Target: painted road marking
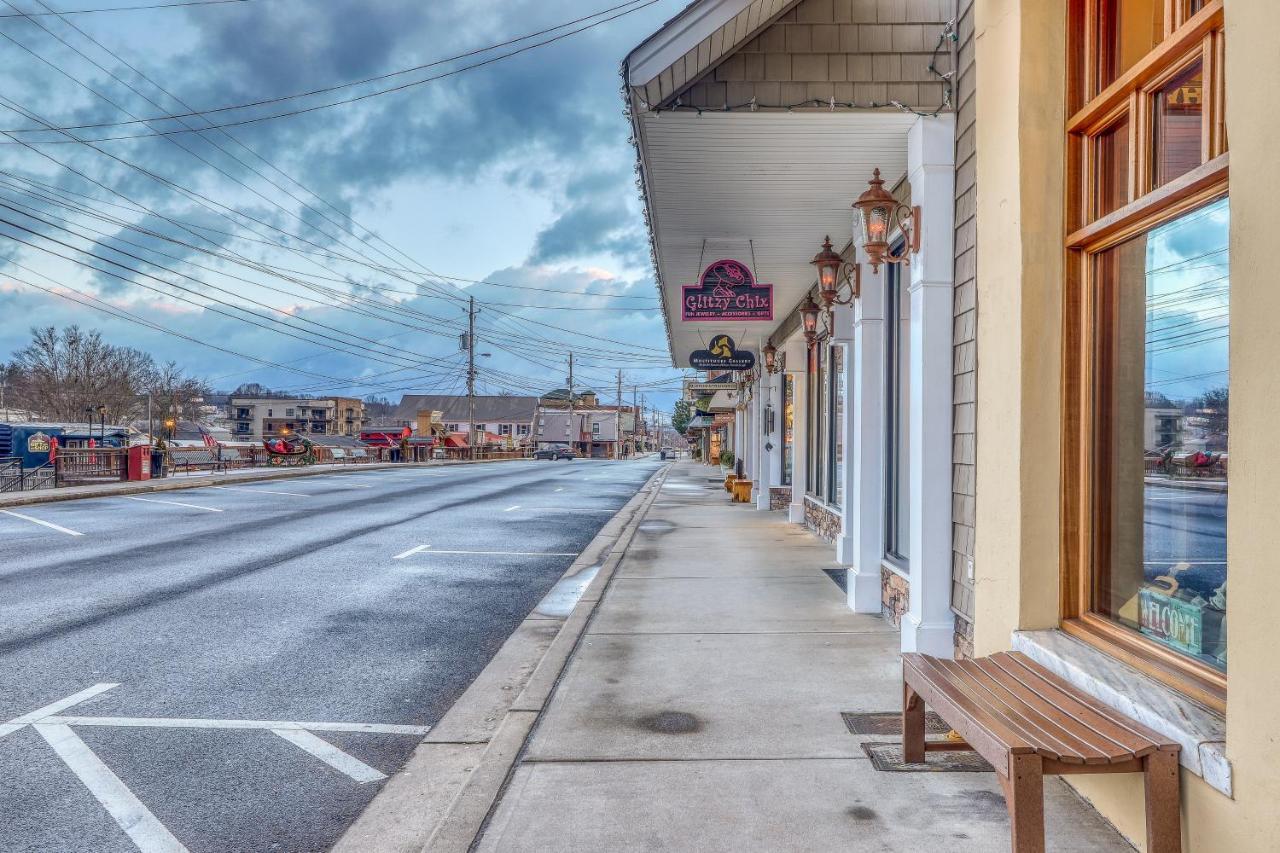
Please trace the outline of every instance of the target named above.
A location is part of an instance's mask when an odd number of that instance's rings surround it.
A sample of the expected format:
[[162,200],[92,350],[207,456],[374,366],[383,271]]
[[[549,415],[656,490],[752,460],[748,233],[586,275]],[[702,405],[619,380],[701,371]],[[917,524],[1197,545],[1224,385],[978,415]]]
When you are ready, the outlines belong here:
[[133,496],[124,496],[126,499],[143,502],[172,505],[206,511],[217,512],[222,512],[225,510],[210,507],[169,500],[145,498]]
[[416,546],[399,554],[394,556],[393,559],[403,559],[428,548],[430,546],[425,544]]
[[429,554],[452,555],[482,555],[505,556],[564,556],[575,557],[579,555],[575,552],[536,552],[500,551],[455,550],[423,550],[419,553]]
[[376,733],[410,735],[424,735],[430,731],[430,726],[364,723],[191,718],[112,717],[68,716],[55,715],[44,718],[44,722],[81,726],[96,726],[119,727],[259,730],[298,730]]
[[0,726],[0,738],[22,728],[27,725],[39,721],[120,685],[116,683],[99,683],[83,690],[24,715],[15,718]]
[[553,490],[556,492],[561,492],[564,490],[563,487],[557,487],[557,488]]
[[299,497],[305,498],[312,496],[308,494],[270,490],[257,488],[245,487],[210,486],[209,488],[223,490],[230,490],[264,494],[275,495]]
[[118,686],[114,683],[99,683],[0,725],[0,738],[30,724],[42,737],[143,853],[187,853],[186,849],[73,730],[73,726],[259,730],[269,730],[359,783],[375,781],[385,778],[385,774],[346,753],[313,733],[317,731],[378,733],[422,737],[430,730],[430,726],[366,723],[277,721],[261,720],[63,716],[59,712]]
[[272,729],[273,733],[292,743],[340,772],[344,773],[359,783],[371,782],[386,778],[385,774],[357,759],[308,731],[292,729]]
[[520,505],[514,505],[510,507],[509,507],[504,510],[504,512],[509,512],[520,509]]
[[38,723],[33,726],[143,853],[188,853],[186,849],[142,803],[132,792],[67,725]]
[[187,850],[133,793],[69,727],[64,725],[52,725],[38,722],[34,727],[88,790],[143,853],[187,853]]
[[17,512],[6,510],[0,510],[0,512],[15,517],[46,527],[71,536],[82,536],[82,533],[68,529],[59,525]]

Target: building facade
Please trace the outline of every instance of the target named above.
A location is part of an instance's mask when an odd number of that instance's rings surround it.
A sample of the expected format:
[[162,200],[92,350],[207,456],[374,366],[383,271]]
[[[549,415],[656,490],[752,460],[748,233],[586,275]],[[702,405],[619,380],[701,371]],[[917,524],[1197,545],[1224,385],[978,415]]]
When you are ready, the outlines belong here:
[[294,434],[358,436],[364,425],[364,403],[356,398],[337,397],[317,398],[248,397],[232,396],[227,401],[227,426],[234,440],[257,440]]
[[[898,625],[902,649],[950,657],[1018,648],[1088,693],[1182,743],[1183,829],[1186,850],[1270,850],[1280,821],[1269,804],[1280,789],[1273,748],[1255,739],[1280,721],[1264,616],[1277,598],[1261,562],[1274,551],[1275,492],[1266,486],[1275,339],[1265,331],[1277,291],[1267,284],[1264,238],[1280,170],[1267,152],[1278,128],[1274,111],[1242,109],[1244,88],[1280,64],[1266,44],[1265,4],[1195,0],[966,0],[908,3],[883,0],[695,2],[629,55],[623,72],[672,359],[682,367],[717,334],[729,334],[757,365],[733,374],[737,396],[724,437],[752,480],[758,510],[781,512],[832,544],[832,562],[847,569],[848,605]],[[736,261],[756,286],[771,285],[771,311],[748,316],[687,301],[720,259]],[[1141,778],[1122,774],[1068,780],[1138,846],[1145,835]],[[871,264],[866,227],[851,210],[876,170],[911,217],[883,222],[893,263]],[[827,288],[812,263],[827,236],[844,262]],[[704,446],[711,443],[711,396],[690,392]],[[1227,565],[1237,584],[1228,605]]]
[[[530,396],[475,396],[472,403],[466,395],[404,395],[388,420],[389,424],[418,428],[421,413],[439,412],[439,419],[447,433],[469,435],[473,427],[477,436],[496,435],[500,443],[528,444],[533,427],[534,415],[538,405],[538,398]],[[470,418],[474,411],[474,422]]]

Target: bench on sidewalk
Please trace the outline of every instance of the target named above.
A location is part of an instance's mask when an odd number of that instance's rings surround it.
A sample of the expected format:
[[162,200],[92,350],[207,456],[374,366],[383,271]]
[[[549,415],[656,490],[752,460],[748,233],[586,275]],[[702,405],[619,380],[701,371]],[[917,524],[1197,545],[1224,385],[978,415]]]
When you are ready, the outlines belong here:
[[[1147,853],[1176,853],[1181,850],[1179,787],[1179,745],[1088,696],[1022,654],[1015,651],[967,661],[947,660],[914,653],[903,654],[903,758],[907,763],[924,763],[927,750],[974,750],[993,766],[1003,789],[1011,823],[1013,853],[1041,853],[1045,850],[1043,795],[1044,774],[1140,772],[1145,776]],[[925,741],[925,706],[932,708],[964,741]]]
[[175,471],[182,469],[189,473],[193,468],[214,471],[223,469],[223,463],[213,451],[201,448],[175,448],[170,450],[170,459],[171,469]]
[[331,457],[334,462],[339,462],[346,463],[348,460],[347,454],[345,449],[340,447],[333,447],[329,449]]

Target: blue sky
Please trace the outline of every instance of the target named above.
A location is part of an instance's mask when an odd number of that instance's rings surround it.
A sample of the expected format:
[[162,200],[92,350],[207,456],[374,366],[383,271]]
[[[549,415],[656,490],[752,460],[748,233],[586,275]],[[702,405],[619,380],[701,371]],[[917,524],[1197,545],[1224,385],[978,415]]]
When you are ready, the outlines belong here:
[[[578,383],[613,389],[617,370],[670,411],[673,385],[652,277],[617,71],[624,55],[679,8],[679,0],[664,0],[610,23],[487,67],[361,102],[213,131],[73,145],[64,134],[20,134],[31,145],[4,144],[0,179],[0,246],[0,359],[25,342],[32,324],[99,327],[107,338],[176,361],[224,389],[246,381],[287,389],[387,394],[458,390],[463,296],[481,301],[482,391],[524,391],[563,384],[567,349],[575,349]],[[591,14],[611,4],[556,0],[248,0],[223,5],[29,19],[1,17],[2,129],[84,125],[208,109],[310,91],[437,60]],[[65,293],[75,289],[212,348],[113,317],[23,284],[20,279]],[[75,131],[83,138],[136,135],[177,128],[173,122]],[[325,101],[313,98],[264,108],[218,113],[218,120],[240,120]],[[137,4],[140,0],[61,0],[60,9]],[[0,0],[0,14],[39,9],[41,0]],[[209,306],[210,296],[255,312],[254,326],[235,307]],[[50,252],[98,265],[96,273]],[[459,61],[416,76],[455,69]]]

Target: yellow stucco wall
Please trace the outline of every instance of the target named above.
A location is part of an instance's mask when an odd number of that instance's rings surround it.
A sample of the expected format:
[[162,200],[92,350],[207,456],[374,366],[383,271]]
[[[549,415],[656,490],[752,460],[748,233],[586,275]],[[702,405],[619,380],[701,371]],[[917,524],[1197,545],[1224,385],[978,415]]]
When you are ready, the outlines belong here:
[[[975,651],[980,654],[1009,647],[1012,629],[1050,627],[1057,622],[1062,274],[1064,15],[1061,0],[977,0],[979,293],[978,324],[977,490]],[[1273,579],[1280,548],[1280,494],[1274,477],[1275,425],[1280,414],[1280,288],[1275,281],[1274,229],[1280,189],[1280,110],[1256,108],[1259,88],[1280,77],[1280,55],[1273,38],[1274,6],[1259,0],[1228,0],[1226,9],[1228,125],[1233,186],[1231,196],[1231,485],[1227,531],[1231,579],[1228,618],[1230,658],[1226,748],[1233,766],[1234,798],[1228,798],[1183,771],[1184,849],[1198,853],[1280,850],[1280,669],[1272,626],[1280,606],[1280,588]],[[1140,776],[1071,777],[1077,789],[1140,848],[1144,837],[1143,796]]]

